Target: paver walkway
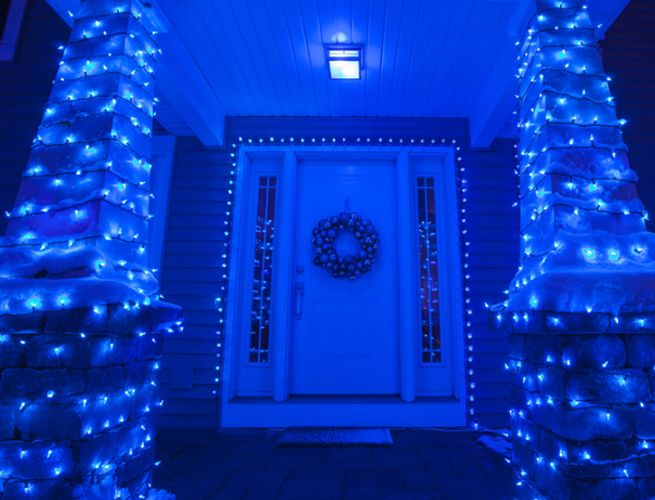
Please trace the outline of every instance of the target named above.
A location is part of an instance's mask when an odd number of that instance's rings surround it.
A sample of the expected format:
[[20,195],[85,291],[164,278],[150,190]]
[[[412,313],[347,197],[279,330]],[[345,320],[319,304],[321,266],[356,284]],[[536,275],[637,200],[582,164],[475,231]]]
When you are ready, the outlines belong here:
[[394,445],[390,447],[277,447],[276,442],[281,430],[230,430],[220,431],[176,429],[160,430],[157,440],[157,456],[162,462],[155,475],[153,487],[175,493],[179,500],[262,498],[291,499],[451,499],[464,500],[487,499],[509,499],[515,496],[515,477],[504,461],[476,442],[478,434],[466,431],[408,430],[393,430]]

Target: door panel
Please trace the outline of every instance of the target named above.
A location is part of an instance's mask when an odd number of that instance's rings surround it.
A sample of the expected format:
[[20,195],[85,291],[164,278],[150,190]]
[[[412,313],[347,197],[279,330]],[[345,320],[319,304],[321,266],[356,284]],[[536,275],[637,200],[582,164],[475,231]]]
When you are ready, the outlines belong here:
[[[394,179],[395,175],[395,161],[382,159],[368,160],[363,156],[349,158],[332,155],[330,160],[304,160],[299,162],[295,243],[295,281],[302,285],[301,314],[296,315],[291,340],[290,393],[309,395],[397,394],[399,390],[399,373],[397,281],[398,268]],[[312,230],[319,220],[343,212],[347,207],[373,223],[380,235],[381,249],[371,271],[353,280],[332,277],[329,272],[314,265],[311,244]]]

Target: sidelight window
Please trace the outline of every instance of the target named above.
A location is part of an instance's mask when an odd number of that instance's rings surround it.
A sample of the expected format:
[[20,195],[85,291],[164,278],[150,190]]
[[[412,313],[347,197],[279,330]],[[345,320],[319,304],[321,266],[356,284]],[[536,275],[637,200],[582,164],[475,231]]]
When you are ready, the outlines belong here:
[[269,363],[269,351],[271,316],[271,289],[274,243],[276,190],[277,184],[275,176],[261,176],[259,179],[255,226],[255,242],[253,266],[253,281],[249,347],[249,363]]
[[441,362],[441,346],[439,300],[438,275],[437,236],[435,178],[431,176],[418,176],[417,181],[417,206],[419,273],[420,301],[421,361],[425,363]]

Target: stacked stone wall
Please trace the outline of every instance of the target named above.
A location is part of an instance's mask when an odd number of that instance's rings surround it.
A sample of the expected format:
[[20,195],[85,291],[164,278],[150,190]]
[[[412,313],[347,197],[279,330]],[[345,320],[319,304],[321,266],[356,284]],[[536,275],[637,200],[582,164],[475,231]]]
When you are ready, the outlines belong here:
[[0,316],[0,464],[0,493],[9,498],[28,496],[35,498],[92,498],[137,497],[148,493],[154,464],[153,441],[155,431],[153,413],[159,403],[156,377],[162,345],[162,334],[179,328],[179,309],[158,303],[148,306],[118,304],[96,307]]
[[513,460],[524,486],[525,497],[546,496],[558,498],[652,498],[655,494],[655,339],[653,333],[654,317],[650,315],[615,316],[606,314],[553,314],[533,312],[508,314],[501,320],[510,330],[510,360],[507,367],[515,373],[511,411]]

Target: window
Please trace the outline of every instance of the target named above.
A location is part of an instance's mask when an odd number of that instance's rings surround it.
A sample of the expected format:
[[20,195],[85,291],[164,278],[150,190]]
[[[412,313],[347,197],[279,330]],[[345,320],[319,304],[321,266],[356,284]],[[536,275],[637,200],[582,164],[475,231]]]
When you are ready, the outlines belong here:
[[270,324],[272,267],[273,257],[275,221],[276,176],[262,176],[259,178],[257,207],[255,225],[255,242],[253,266],[253,280],[249,348],[249,363],[268,363],[269,359]]
[[421,350],[421,360],[425,363],[441,362],[441,357],[440,315],[439,308],[438,269],[437,242],[437,228],[435,204],[435,177],[419,176],[417,180],[417,223],[419,266]]

